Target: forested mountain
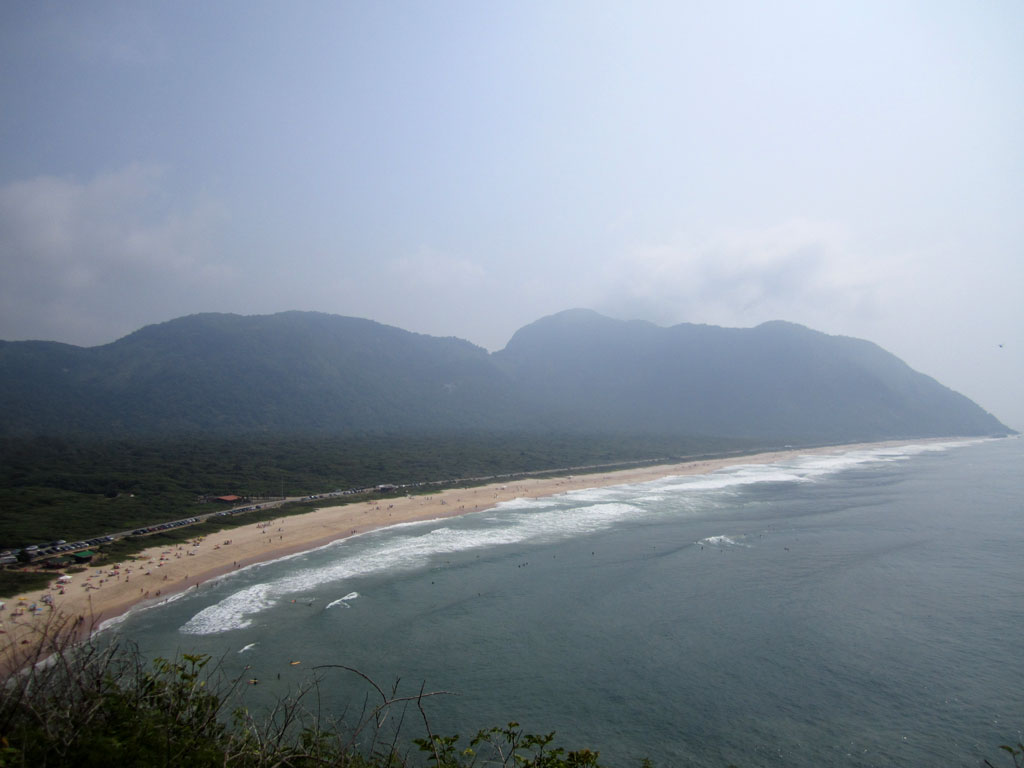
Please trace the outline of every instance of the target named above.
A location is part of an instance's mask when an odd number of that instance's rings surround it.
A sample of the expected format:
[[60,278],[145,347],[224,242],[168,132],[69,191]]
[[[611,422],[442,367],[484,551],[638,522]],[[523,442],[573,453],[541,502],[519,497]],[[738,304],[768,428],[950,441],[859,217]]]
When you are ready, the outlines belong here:
[[542,319],[518,331],[503,350],[492,356],[499,367],[516,381],[524,399],[567,416],[572,421],[610,430],[829,441],[894,437],[987,434],[1009,430],[966,397],[915,371],[893,355],[865,340],[823,334],[789,322],[771,322],[749,329],[686,324],[665,328],[641,321],[621,322],[587,310],[571,310]]
[[10,435],[45,434],[149,435],[158,434],[237,434],[257,432],[340,434],[507,427],[513,425],[512,393],[484,350],[460,339],[423,336],[367,320],[314,313],[287,312],[271,316],[199,314],[144,328],[111,344],[87,349],[46,342],[7,342],[0,344],[0,400],[3,404],[2,433]]
[[990,414],[869,342],[823,334],[795,325],[773,321],[749,330],[685,324],[664,328],[640,321],[622,322],[585,310],[572,310],[539,320],[517,332],[504,350],[492,354],[463,340],[425,336],[361,319],[297,311],[262,317],[204,313],[150,326],[105,346],[83,348],[51,342],[0,342],[0,435],[107,436],[238,435],[257,433],[343,435],[490,431],[705,435],[764,439],[834,441],[934,435],[968,435],[1010,431]]

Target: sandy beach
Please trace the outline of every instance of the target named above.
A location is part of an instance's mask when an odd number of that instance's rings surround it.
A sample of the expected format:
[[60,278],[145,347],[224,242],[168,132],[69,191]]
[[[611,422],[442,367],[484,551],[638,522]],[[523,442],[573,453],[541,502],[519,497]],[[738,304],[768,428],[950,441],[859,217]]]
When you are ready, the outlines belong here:
[[848,445],[836,447],[773,452],[730,458],[641,467],[601,473],[525,479],[386,500],[354,503],[237,527],[179,545],[153,547],[121,563],[101,562],[63,579],[56,572],[49,589],[25,593],[9,600],[0,617],[5,642],[0,642],[0,658],[20,665],[39,653],[38,642],[44,626],[74,627],[79,637],[140,604],[159,602],[187,589],[200,589],[205,582],[246,566],[322,546],[336,540],[396,524],[445,518],[481,511],[507,500],[551,496],[574,490],[650,481],[670,476],[704,474],[732,465],[769,463],[792,456],[850,451],[862,446]]

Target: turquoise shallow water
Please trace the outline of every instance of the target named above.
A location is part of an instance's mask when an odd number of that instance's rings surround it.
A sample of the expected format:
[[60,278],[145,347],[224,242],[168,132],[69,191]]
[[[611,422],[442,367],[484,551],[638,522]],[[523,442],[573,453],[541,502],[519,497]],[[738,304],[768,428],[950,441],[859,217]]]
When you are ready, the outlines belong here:
[[[870,766],[979,765],[983,757],[996,758],[999,744],[1024,738],[1024,654],[1020,653],[1024,609],[1024,439],[879,448],[821,456],[519,502],[453,520],[389,529],[232,575],[165,605],[130,615],[111,630],[135,641],[148,657],[196,650],[221,656],[227,673],[258,678],[262,684],[244,691],[253,707],[289,690],[320,663],[354,666],[387,687],[400,678],[399,691],[442,689],[458,694],[430,699],[427,709],[435,732],[465,734],[515,718],[534,731],[558,730],[560,743],[597,748],[612,765],[635,765],[646,755],[658,765]],[[353,674],[323,671],[318,703],[330,715],[359,704],[367,689]]]

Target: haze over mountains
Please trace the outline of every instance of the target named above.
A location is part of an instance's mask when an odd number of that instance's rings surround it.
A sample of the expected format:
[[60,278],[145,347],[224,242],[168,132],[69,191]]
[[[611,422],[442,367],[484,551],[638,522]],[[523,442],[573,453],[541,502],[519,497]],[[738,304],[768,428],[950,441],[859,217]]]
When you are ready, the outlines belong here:
[[416,334],[363,319],[304,312],[259,316],[200,314],[146,327],[104,347],[83,348],[54,342],[0,342],[0,434],[7,436],[102,436],[241,435],[259,433],[342,435],[472,431],[505,432],[697,435],[811,442],[1001,433],[1012,431],[970,400],[916,371],[869,341],[827,335],[790,323],[772,322],[748,329],[685,324],[664,328],[646,322],[613,320],[588,310],[571,310],[541,319],[519,330],[504,349],[492,354],[466,341]]

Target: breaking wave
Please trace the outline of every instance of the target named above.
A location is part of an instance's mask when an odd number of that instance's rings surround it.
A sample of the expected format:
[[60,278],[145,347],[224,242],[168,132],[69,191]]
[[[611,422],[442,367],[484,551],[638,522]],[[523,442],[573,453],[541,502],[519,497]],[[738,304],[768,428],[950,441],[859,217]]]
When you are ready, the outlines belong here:
[[[197,613],[179,628],[182,633],[197,635],[215,634],[249,627],[257,615],[288,597],[307,593],[325,584],[341,583],[372,574],[400,572],[425,567],[437,558],[462,552],[487,549],[524,542],[544,543],[582,537],[611,527],[624,520],[635,520],[655,512],[655,502],[669,496],[679,500],[672,514],[682,514],[690,510],[708,510],[745,486],[763,483],[810,483],[822,477],[872,463],[898,461],[926,451],[941,451],[976,441],[960,441],[858,449],[840,453],[810,454],[766,464],[741,464],[701,475],[677,475],[650,482],[573,491],[538,499],[518,499],[501,503],[477,516],[473,525],[422,523],[393,527],[384,535],[365,539],[356,547],[351,540],[341,540],[321,549],[337,551],[336,559],[318,567],[299,567],[283,576],[243,588]],[[725,536],[714,536],[702,541],[713,546],[747,546]],[[344,605],[359,594],[352,592],[326,606]]]

